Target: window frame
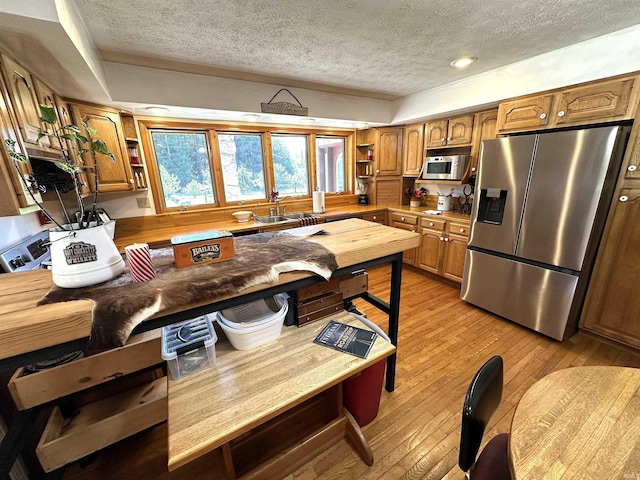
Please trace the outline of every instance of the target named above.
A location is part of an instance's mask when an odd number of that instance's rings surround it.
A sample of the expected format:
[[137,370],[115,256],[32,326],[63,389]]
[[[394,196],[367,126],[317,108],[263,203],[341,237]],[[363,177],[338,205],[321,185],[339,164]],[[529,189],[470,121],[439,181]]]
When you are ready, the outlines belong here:
[[[327,137],[339,137],[344,139],[345,147],[345,190],[340,195],[355,194],[355,130],[335,128],[311,128],[274,125],[256,125],[250,124],[176,120],[153,117],[137,117],[140,132],[142,148],[149,177],[152,194],[157,214],[207,210],[267,203],[269,193],[275,189],[275,183],[271,135],[298,135],[307,136],[307,161],[309,194],[300,196],[301,199],[310,199],[317,183],[316,172],[316,136]],[[157,160],[150,133],[157,130],[181,132],[203,132],[207,134],[210,170],[212,177],[212,184],[216,197],[216,202],[204,205],[171,207],[165,205]],[[217,134],[249,134],[260,135],[262,139],[262,149],[266,194],[266,198],[227,202],[222,173],[222,168]]]

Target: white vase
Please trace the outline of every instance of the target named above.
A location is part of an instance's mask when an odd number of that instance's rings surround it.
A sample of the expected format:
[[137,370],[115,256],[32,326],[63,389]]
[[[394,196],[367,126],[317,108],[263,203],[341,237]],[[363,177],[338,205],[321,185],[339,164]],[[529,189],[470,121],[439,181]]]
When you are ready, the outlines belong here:
[[97,284],[111,279],[122,273],[125,269],[125,264],[113,240],[115,229],[115,220],[111,220],[98,226],[94,224],[88,228],[79,230],[77,224],[73,224],[74,230],[62,230],[58,227],[49,230],[52,267],[52,275],[54,284],[63,288],[75,288]]

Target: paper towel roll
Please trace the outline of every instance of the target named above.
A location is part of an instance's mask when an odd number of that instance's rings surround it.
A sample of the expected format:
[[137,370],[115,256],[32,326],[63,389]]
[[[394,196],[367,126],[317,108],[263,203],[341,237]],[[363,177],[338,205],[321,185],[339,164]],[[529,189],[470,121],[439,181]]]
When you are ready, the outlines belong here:
[[323,191],[314,191],[312,197],[313,209],[313,213],[318,214],[325,212],[325,200]]

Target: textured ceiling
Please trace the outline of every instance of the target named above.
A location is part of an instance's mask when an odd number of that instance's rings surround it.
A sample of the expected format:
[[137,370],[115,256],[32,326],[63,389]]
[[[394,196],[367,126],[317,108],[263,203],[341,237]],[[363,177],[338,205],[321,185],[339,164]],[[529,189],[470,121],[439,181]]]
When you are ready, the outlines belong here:
[[[425,90],[640,23],[640,0],[271,0],[171,0],[75,0],[78,8],[98,49],[106,60],[144,64],[188,71],[190,65],[226,70],[224,76],[247,79],[247,74],[270,77],[272,83],[291,85],[302,82],[358,91],[367,96],[394,98]],[[478,61],[463,71],[448,66],[452,60],[463,55],[479,57]]]

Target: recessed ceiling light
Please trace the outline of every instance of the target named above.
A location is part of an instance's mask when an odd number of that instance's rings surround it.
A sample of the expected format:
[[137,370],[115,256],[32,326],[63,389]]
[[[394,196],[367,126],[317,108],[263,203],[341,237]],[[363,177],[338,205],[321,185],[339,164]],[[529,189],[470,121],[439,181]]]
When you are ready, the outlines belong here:
[[242,115],[242,117],[247,120],[254,121],[259,118],[259,115],[255,114],[246,114]]
[[148,111],[154,113],[158,113],[158,114],[167,112],[168,110],[167,108],[155,106],[151,106],[144,108]]
[[450,65],[456,68],[464,68],[478,60],[477,59],[476,57],[461,57],[451,62]]
[[311,124],[315,122],[315,119],[313,118],[302,118],[298,121],[301,123],[306,124]]

